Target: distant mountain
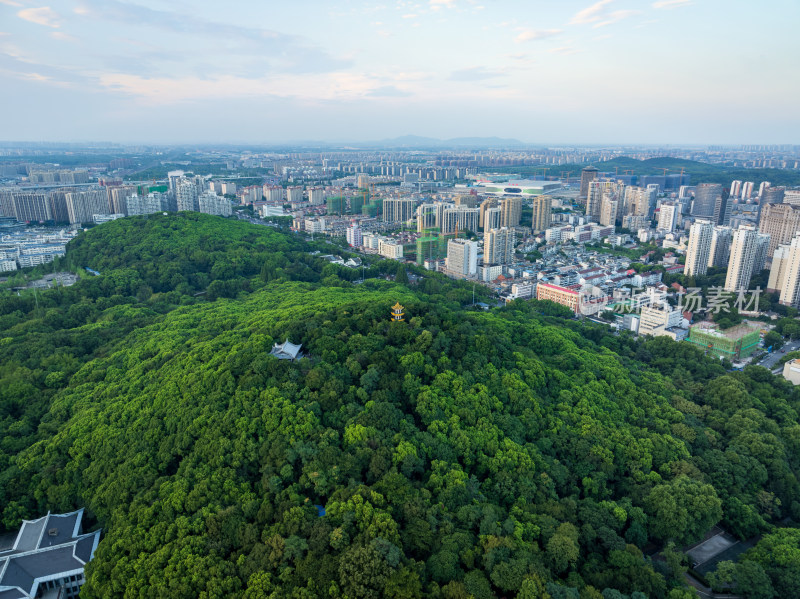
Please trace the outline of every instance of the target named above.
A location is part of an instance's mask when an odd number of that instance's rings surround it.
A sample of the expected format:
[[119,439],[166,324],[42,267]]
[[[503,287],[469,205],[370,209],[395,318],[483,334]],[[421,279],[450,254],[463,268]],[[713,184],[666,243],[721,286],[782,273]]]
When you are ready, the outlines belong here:
[[400,147],[405,148],[458,147],[478,147],[482,148],[493,147],[520,147],[528,145],[519,140],[510,138],[488,137],[463,137],[448,139],[442,139],[412,135],[406,135],[399,137],[377,141],[354,144],[360,146]]

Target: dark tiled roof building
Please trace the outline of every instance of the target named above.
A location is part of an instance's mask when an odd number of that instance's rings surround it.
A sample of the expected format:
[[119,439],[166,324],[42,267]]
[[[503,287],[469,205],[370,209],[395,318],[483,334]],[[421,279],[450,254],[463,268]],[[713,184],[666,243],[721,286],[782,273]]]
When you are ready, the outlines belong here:
[[100,537],[100,530],[86,534],[81,534],[81,524],[83,513],[82,509],[68,514],[49,514],[36,520],[24,521],[11,548],[0,548],[0,599],[27,599],[39,597],[70,599],[78,596],[79,590],[84,581],[84,566],[92,559]]

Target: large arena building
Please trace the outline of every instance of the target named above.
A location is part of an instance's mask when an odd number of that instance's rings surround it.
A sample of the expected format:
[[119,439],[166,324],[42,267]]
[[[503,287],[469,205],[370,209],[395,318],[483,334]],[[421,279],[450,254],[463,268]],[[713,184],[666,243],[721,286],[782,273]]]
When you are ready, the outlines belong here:
[[475,187],[479,193],[490,195],[505,197],[512,197],[514,196],[527,197],[544,194],[561,189],[561,183],[556,181],[530,180],[521,180],[502,182],[495,182],[487,180],[480,180],[475,183]]

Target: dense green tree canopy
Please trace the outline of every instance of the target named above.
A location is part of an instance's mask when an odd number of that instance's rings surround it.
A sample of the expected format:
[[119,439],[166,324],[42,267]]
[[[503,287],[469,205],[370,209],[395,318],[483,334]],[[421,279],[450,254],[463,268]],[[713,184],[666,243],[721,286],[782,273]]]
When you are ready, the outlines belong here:
[[[697,540],[717,521],[742,537],[765,532],[783,518],[800,516],[796,475],[800,449],[799,392],[760,367],[731,373],[690,345],[659,338],[644,342],[575,320],[548,302],[516,302],[487,313],[465,309],[472,300],[471,287],[407,267],[422,279],[412,285],[376,277],[400,274],[393,263],[371,264],[372,279],[319,259],[316,247],[275,230],[213,217],[185,214],[125,219],[94,228],[71,243],[64,263],[98,269],[102,275],[39,295],[39,306],[27,296],[0,296],[0,506],[3,528],[14,529],[22,518],[85,505],[89,522],[105,529],[82,593],[88,597],[585,597],[687,597],[677,562],[669,572],[642,551]],[[791,554],[795,528],[765,536],[740,574],[743,582],[769,578],[778,597],[794,586]],[[302,344],[309,357],[292,363],[269,355],[273,343],[287,339]],[[390,323],[390,306],[405,305],[406,322]],[[783,562],[770,557],[775,547],[786,547]]]

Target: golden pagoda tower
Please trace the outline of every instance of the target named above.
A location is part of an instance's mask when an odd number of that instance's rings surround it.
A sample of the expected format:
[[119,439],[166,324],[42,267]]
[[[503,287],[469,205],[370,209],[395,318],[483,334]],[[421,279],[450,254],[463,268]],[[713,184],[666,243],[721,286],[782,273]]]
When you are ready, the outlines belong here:
[[392,308],[391,320],[395,322],[400,322],[404,321],[404,307],[397,302]]

